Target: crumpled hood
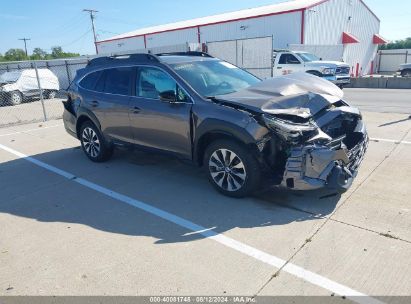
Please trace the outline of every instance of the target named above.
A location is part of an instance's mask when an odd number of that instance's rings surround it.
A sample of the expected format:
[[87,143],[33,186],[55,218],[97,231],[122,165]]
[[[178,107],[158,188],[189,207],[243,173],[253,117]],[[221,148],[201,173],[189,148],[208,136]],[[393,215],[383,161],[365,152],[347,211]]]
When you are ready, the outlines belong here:
[[317,113],[326,107],[341,100],[344,95],[342,90],[330,82],[319,77],[304,73],[294,73],[286,76],[281,76],[268,79],[242,90],[230,94],[215,96],[216,99],[260,113],[279,114],[294,115],[306,118]]

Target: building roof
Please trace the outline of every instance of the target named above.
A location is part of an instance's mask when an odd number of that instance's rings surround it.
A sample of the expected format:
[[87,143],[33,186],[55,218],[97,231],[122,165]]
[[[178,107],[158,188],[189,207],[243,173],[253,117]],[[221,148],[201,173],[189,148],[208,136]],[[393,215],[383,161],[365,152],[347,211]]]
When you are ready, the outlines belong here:
[[[204,17],[183,21],[155,26],[138,29],[137,30],[114,36],[108,39],[103,40],[96,42],[99,43],[116,40],[153,34],[177,30],[192,28],[209,25],[241,20],[272,15],[296,12],[311,8],[330,0],[292,0],[290,1],[264,6],[215,15]],[[379,20],[378,18],[364,2],[363,0],[359,1]]]
[[132,37],[140,36],[157,33],[181,29],[193,28],[199,26],[215,24],[245,19],[262,16],[279,14],[298,11],[312,7],[328,0],[294,0],[281,3],[253,8],[226,13],[188,20],[172,23],[139,29],[112,37],[98,42],[102,42]]

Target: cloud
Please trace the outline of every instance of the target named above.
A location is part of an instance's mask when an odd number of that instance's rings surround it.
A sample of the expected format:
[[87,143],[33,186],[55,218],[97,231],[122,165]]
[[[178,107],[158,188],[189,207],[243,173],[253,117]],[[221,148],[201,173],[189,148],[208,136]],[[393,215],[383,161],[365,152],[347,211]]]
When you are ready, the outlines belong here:
[[21,15],[7,14],[0,13],[0,17],[1,19],[12,20],[25,20],[29,18],[26,16]]

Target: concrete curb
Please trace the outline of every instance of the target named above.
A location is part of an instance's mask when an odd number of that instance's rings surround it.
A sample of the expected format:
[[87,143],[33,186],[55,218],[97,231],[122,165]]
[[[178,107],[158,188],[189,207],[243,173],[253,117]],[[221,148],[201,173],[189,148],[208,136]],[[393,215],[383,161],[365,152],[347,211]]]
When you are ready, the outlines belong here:
[[388,78],[380,77],[378,78],[369,77],[365,78],[351,78],[351,84],[346,86],[348,88],[377,88],[398,89],[411,89],[411,78],[390,77]]

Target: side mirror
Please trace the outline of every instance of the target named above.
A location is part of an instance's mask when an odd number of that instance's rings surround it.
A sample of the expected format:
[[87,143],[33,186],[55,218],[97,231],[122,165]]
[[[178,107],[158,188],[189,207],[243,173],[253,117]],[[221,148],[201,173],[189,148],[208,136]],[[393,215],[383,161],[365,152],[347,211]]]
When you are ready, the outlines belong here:
[[175,91],[171,90],[170,91],[166,91],[162,92],[159,94],[160,100],[164,102],[168,102],[172,103],[177,101],[177,97]]

